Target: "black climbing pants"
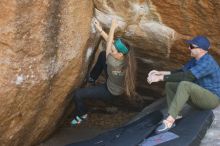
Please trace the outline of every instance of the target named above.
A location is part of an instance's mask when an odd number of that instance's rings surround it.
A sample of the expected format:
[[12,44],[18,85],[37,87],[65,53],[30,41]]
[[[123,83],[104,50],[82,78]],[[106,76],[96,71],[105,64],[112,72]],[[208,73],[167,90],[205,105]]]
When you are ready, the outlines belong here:
[[105,51],[101,51],[99,55],[96,63],[90,73],[90,77],[95,80],[97,80],[100,75],[102,72],[103,70],[107,78],[108,74],[107,76],[107,70],[106,57],[106,53]]
[[[75,103],[76,109],[75,113],[78,115],[83,115],[87,113],[88,111],[88,110],[84,102],[86,99],[99,100],[111,100],[117,96],[111,94],[107,88],[107,86],[105,82],[104,84],[93,86],[91,87],[81,88],[75,91],[73,95],[73,99]],[[90,78],[91,77],[95,80],[97,80],[102,71],[104,70],[107,76],[106,54],[105,51],[102,51],[99,55],[97,61],[90,74]]]

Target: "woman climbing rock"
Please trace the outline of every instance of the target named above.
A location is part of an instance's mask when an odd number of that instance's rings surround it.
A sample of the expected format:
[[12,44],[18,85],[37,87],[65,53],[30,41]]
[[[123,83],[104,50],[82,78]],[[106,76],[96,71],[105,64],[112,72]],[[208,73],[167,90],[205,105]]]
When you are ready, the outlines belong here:
[[101,84],[90,87],[83,88],[76,90],[73,96],[74,103],[76,108],[74,113],[74,117],[70,124],[75,125],[80,123],[87,118],[87,114],[88,110],[84,103],[85,99],[104,100],[111,100],[115,98],[120,98],[120,96],[124,94],[131,98],[135,92],[135,69],[136,65],[133,51],[125,41],[120,38],[114,39],[114,33],[117,26],[117,22],[113,18],[109,34],[108,36],[106,32],[104,32],[101,26],[97,20],[95,20],[95,24],[96,28],[107,43],[106,50],[101,52],[98,57],[97,61],[90,74],[88,82],[95,82],[98,78],[102,71],[106,71],[105,72],[107,76],[106,83]]

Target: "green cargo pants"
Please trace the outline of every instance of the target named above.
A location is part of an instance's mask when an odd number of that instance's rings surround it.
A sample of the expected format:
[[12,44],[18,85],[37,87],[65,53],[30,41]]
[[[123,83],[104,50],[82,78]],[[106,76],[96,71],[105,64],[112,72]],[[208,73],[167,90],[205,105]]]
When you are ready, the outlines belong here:
[[167,82],[166,85],[165,89],[166,91],[166,96],[168,107],[168,113],[174,118],[176,118],[179,113],[182,109],[184,107],[185,103],[189,103],[190,105],[200,109],[212,109],[218,106],[220,102],[220,100],[217,95],[216,95],[209,91],[194,83],[186,81],[183,81],[179,82]]

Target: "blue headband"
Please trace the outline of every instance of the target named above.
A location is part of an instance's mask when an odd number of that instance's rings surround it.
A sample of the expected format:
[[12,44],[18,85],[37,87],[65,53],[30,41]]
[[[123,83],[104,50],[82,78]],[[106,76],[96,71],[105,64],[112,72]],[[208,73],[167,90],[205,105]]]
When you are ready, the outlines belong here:
[[115,40],[114,44],[118,52],[121,52],[123,54],[127,54],[128,53],[128,49],[125,45],[121,40],[120,38],[119,38]]

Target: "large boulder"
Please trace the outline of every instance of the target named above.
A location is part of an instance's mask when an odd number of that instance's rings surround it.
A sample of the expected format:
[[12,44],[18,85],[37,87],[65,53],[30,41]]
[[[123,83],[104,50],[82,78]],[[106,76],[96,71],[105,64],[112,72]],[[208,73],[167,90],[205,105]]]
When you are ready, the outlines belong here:
[[158,83],[148,86],[146,82],[147,73],[152,69],[163,70],[172,70],[179,67],[190,58],[190,53],[184,40],[191,38],[196,35],[206,35],[210,40],[212,44],[211,52],[219,62],[220,49],[219,51],[220,27],[219,23],[220,17],[220,1],[206,1],[202,0],[198,1],[174,0],[131,0],[127,1],[121,0],[94,0],[95,6],[95,17],[104,25],[107,30],[110,26],[112,17],[118,19],[119,28],[116,35],[122,36],[128,40],[135,49],[138,65],[138,79],[137,83],[138,91],[149,95],[149,90],[155,96],[161,96],[162,90],[158,85]]
[[70,100],[67,96],[72,90],[79,86],[86,72],[88,61],[89,52],[87,52],[88,44],[90,36],[91,25],[91,19],[93,15],[93,2],[89,0],[24,0],[1,0],[0,7],[0,134],[0,146],[23,146],[34,145],[44,139],[55,130]]

